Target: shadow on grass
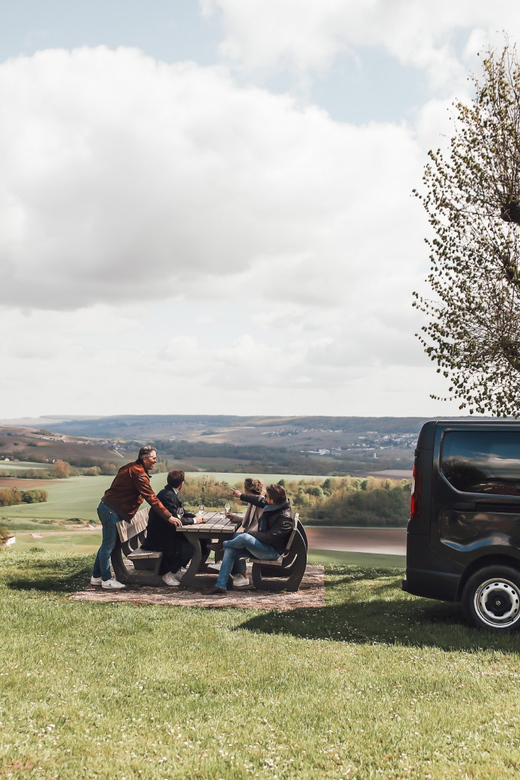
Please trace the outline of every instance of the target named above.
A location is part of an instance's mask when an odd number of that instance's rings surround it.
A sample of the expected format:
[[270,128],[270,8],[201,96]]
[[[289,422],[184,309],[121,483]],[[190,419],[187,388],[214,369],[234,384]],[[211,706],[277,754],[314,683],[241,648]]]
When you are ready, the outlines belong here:
[[518,653],[520,649],[520,633],[500,634],[473,629],[465,623],[460,604],[437,601],[405,595],[401,590],[401,577],[396,577],[396,572],[388,570],[339,570],[326,584],[327,607],[261,613],[244,621],[237,629],[272,634],[284,634],[306,639],[365,644],[390,644],[420,647],[436,647],[447,651],[460,650],[490,649]]
[[14,590],[35,590],[48,592],[67,593],[74,592],[85,586],[91,571],[91,566],[83,562],[74,564],[64,558],[60,558],[52,560],[31,560],[27,568],[23,573],[23,576],[13,577],[6,577],[4,581],[7,588]]

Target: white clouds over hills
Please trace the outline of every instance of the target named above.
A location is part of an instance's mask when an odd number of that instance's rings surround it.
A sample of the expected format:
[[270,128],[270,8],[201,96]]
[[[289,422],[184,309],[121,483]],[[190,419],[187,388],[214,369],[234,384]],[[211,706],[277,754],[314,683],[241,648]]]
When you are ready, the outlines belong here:
[[[11,335],[1,343],[3,416],[164,412],[262,414],[428,414],[435,375],[413,334],[421,326],[410,299],[427,274],[426,220],[411,190],[419,185],[428,149],[446,141],[451,130],[447,110],[453,99],[467,96],[467,71],[477,67],[475,53],[489,42],[501,45],[503,28],[520,32],[520,11],[503,0],[428,4],[410,0],[247,0],[202,0],[199,25],[221,26],[222,40],[212,66],[189,61],[162,62],[150,52],[124,45],[46,49],[0,61],[0,314]],[[330,87],[334,100],[352,103],[348,121],[339,121],[342,111],[325,111],[320,91]],[[378,122],[369,112],[385,92],[390,96]],[[64,30],[42,28],[41,40],[63,40]],[[113,40],[117,29],[100,29],[98,40]]]

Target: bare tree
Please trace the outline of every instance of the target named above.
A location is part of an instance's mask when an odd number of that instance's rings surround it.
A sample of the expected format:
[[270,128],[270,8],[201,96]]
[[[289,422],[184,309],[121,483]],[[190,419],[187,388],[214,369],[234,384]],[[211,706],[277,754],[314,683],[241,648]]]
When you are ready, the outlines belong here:
[[470,105],[455,104],[455,131],[447,153],[430,152],[423,179],[424,191],[416,194],[424,205],[433,233],[427,241],[430,251],[431,270],[428,279],[436,300],[429,300],[415,293],[414,305],[428,316],[429,321],[418,336],[427,353],[445,376],[451,380],[450,397],[460,399],[460,409],[503,416],[520,417],[520,68],[515,47],[506,45],[500,54],[489,50],[483,59],[483,78],[471,77],[476,94]]

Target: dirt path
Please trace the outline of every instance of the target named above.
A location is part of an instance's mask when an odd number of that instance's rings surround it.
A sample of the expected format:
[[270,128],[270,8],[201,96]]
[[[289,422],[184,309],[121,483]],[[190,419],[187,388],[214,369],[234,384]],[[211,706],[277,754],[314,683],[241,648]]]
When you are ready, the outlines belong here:
[[324,590],[324,568],[320,565],[308,565],[298,592],[277,592],[257,591],[253,587],[230,591],[223,597],[206,595],[200,588],[204,586],[209,587],[215,583],[215,577],[209,577],[199,588],[180,589],[175,588],[131,586],[119,591],[103,590],[99,587],[87,586],[85,590],[72,594],[69,599],[77,601],[118,602],[140,605],[144,604],[214,608],[237,607],[244,609],[273,610],[290,610],[302,608],[321,608],[325,607]]
[[310,548],[315,549],[387,554],[406,555],[406,529],[370,529],[348,528],[330,528],[306,527],[306,531]]

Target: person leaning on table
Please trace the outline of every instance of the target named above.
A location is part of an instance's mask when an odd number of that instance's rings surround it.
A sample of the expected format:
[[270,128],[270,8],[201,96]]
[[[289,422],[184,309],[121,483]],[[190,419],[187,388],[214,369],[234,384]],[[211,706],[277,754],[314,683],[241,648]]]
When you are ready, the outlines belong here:
[[120,589],[126,586],[110,576],[110,560],[117,538],[116,524],[122,520],[130,522],[144,500],[162,517],[174,526],[181,526],[181,521],[165,508],[152,489],[149,474],[158,459],[155,447],[147,445],[140,448],[137,460],[127,464],[119,470],[109,489],[105,493],[97,509],[98,516],[102,524],[102,542],[97,554],[91,579],[91,585],[100,585],[106,589]]
[[208,591],[208,595],[226,595],[228,579],[235,564],[244,577],[246,569],[246,558],[250,556],[263,560],[276,560],[284,550],[293,526],[293,517],[286,491],[281,485],[273,484],[266,487],[266,496],[257,496],[234,490],[233,494],[242,501],[264,509],[258,524],[258,530],[249,532],[237,533],[229,540],[223,542],[224,554],[218,578],[214,587]]

